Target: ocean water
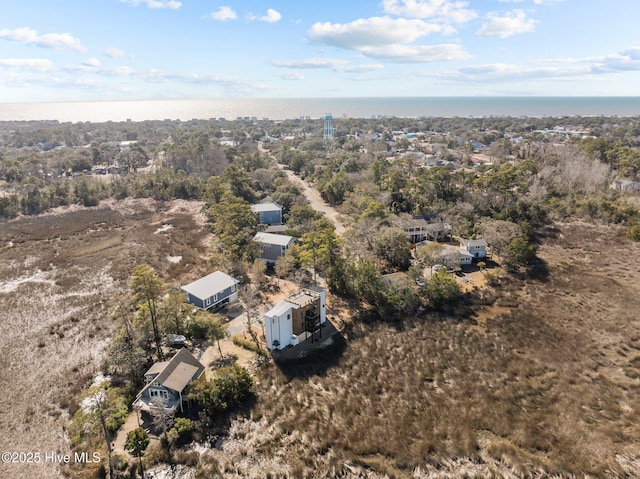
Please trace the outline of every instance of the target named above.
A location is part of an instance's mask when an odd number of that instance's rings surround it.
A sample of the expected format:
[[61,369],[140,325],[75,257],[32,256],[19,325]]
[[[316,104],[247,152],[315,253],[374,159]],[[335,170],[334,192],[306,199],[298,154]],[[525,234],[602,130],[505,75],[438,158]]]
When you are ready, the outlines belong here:
[[381,98],[219,99],[193,100],[161,100],[37,103],[10,103],[0,104],[0,121],[57,120],[63,122],[103,122],[107,121],[180,120],[222,118],[233,120],[239,117],[252,117],[279,120],[303,117],[320,118],[329,112],[336,118],[344,117],[369,118],[376,116],[415,117],[438,117],[529,116],[533,117],[564,116],[640,116],[640,97],[410,97]]

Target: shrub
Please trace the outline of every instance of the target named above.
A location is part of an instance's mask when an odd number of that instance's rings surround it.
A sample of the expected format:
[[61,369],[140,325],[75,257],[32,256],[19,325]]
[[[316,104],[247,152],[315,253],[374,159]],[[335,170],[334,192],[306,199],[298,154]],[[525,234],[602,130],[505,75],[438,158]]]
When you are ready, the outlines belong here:
[[265,350],[256,346],[255,344],[251,342],[238,337],[233,337],[232,340],[234,344],[238,346],[256,353],[257,354],[264,357],[268,357],[269,353]]
[[432,307],[436,309],[443,309],[454,304],[460,299],[461,291],[459,286],[454,276],[449,273],[444,269],[441,269],[434,274],[425,288],[426,295]]

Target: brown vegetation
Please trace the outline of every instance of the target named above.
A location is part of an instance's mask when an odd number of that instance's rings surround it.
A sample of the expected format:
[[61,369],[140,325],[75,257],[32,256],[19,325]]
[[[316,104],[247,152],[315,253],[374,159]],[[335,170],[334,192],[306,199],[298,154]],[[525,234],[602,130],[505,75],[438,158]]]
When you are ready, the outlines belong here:
[[[202,272],[202,243],[208,236],[198,212],[201,204],[182,201],[159,203],[148,200],[128,200],[123,202],[106,202],[100,207],[84,209],[72,207],[33,217],[24,217],[0,223],[0,323],[3,327],[0,343],[3,353],[0,360],[0,380],[7,399],[0,410],[0,450],[5,451],[56,451],[67,454],[69,448],[65,428],[69,416],[77,407],[76,398],[98,372],[105,348],[112,334],[111,314],[113,310],[112,300],[127,289],[130,275],[135,264],[144,262],[153,265],[169,282],[187,274],[196,276]],[[25,478],[60,477],[61,471],[53,464],[30,465],[0,464],[0,477]],[[176,265],[166,260],[169,255],[183,257]],[[163,224],[169,224],[173,227],[157,233]]]
[[[474,304],[466,304],[458,316],[435,316],[404,321],[402,325],[346,323],[344,343],[284,367],[269,366],[256,383],[257,398],[248,420],[233,422],[222,450],[205,451],[196,468],[221,471],[224,477],[348,477],[567,477],[632,477],[640,462],[640,326],[637,322],[639,272],[635,262],[640,246],[626,239],[623,229],[574,223],[561,225],[542,239],[538,253],[543,273],[533,280],[504,282],[494,290],[480,290]],[[1,449],[28,451],[68,450],[64,429],[68,412],[77,407],[72,398],[86,386],[97,370],[110,334],[111,299],[126,290],[133,265],[143,262],[153,265],[167,281],[187,281],[205,272],[197,265],[208,237],[195,203],[175,202],[168,204],[132,200],[90,209],[78,209],[4,222],[0,231],[0,321],[4,326],[0,381],[12,397],[0,411]],[[49,464],[37,466],[0,465],[1,477],[60,477],[60,470]],[[180,263],[170,263],[167,256],[182,256]],[[197,461],[195,453],[186,453],[190,465]]]
[[[407,321],[402,329],[386,325],[357,325],[347,332],[348,346],[336,364],[325,370],[325,363],[334,361],[331,351],[283,369],[272,366],[258,384],[254,421],[235,441],[244,444],[243,454],[260,457],[282,457],[289,477],[364,477],[367,470],[375,477],[487,477],[630,477],[639,458],[640,326],[635,319],[640,306],[638,295],[638,271],[634,261],[640,249],[626,240],[622,229],[575,224],[565,225],[545,239],[539,251],[549,273],[540,280],[507,283],[497,290],[498,308],[480,307],[482,321],[476,321],[472,312],[465,318],[439,317]],[[253,461],[243,461],[244,467],[235,467],[229,477],[257,474],[260,469]],[[239,459],[226,454],[221,464]]]

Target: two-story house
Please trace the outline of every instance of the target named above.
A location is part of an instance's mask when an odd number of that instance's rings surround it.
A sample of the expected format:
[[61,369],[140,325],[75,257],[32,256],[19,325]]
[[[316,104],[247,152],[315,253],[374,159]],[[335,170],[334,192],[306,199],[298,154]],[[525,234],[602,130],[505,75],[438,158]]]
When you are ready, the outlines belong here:
[[261,251],[261,253],[258,259],[264,262],[269,266],[275,265],[277,259],[285,254],[291,244],[295,242],[296,238],[291,236],[262,232],[258,232],[252,240],[259,244]]
[[187,293],[187,302],[203,310],[217,310],[237,300],[238,296],[237,288],[238,280],[220,271],[216,271],[187,285],[180,288]]
[[472,239],[474,240],[467,239],[463,239],[460,244],[460,248],[465,251],[469,253],[476,259],[486,258],[486,252],[487,244],[484,239]]
[[156,362],[145,374],[146,385],[137,395],[134,405],[147,412],[152,408],[159,407],[174,411],[179,410],[183,412],[183,407],[191,382],[204,377],[205,367],[184,347],[179,351],[168,361]]

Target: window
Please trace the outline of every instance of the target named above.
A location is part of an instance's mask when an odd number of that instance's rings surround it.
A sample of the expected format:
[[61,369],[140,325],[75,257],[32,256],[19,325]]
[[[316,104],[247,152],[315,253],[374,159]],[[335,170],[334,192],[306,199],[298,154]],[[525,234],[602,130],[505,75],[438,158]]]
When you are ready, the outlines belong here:
[[209,306],[211,303],[211,298],[206,298],[205,301],[205,306]]
[[149,394],[151,398],[160,397],[166,399],[168,399],[168,392],[165,390],[149,389]]

